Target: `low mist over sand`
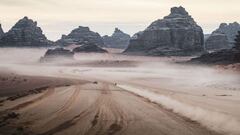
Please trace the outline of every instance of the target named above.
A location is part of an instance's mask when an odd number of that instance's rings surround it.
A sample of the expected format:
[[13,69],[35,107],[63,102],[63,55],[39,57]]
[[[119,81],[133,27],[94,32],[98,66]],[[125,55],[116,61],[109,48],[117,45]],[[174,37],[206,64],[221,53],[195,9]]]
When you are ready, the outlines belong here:
[[79,0],[0,0],[0,12],[4,15],[0,16],[0,135],[240,135],[240,25],[238,21],[240,16],[240,9],[237,0],[226,1],[222,0],[203,0],[199,1],[187,0],[182,1],[176,0],[169,1],[165,0],[93,0],[87,1]]
[[33,62],[34,63],[38,62],[40,56],[43,56],[47,49],[45,48],[1,48],[0,51],[0,60],[2,65],[6,64],[10,64],[10,63],[14,64],[21,63],[29,63]]
[[45,135],[56,134],[129,134],[156,135],[160,133],[172,135],[181,134],[197,134],[201,135],[210,134],[223,134],[236,135],[240,134],[239,128],[240,124],[240,83],[239,72],[227,70],[221,70],[213,66],[210,67],[195,65],[178,64],[182,62],[190,59],[190,57],[159,57],[129,56],[118,54],[97,54],[93,53],[85,54],[75,54],[74,60],[66,61],[59,59],[51,63],[39,63],[40,57],[44,55],[46,49],[28,48],[23,49],[13,48],[1,48],[0,55],[1,62],[0,66],[1,72],[0,78],[1,90],[0,94],[1,98],[0,107],[0,133],[7,134],[41,134]]

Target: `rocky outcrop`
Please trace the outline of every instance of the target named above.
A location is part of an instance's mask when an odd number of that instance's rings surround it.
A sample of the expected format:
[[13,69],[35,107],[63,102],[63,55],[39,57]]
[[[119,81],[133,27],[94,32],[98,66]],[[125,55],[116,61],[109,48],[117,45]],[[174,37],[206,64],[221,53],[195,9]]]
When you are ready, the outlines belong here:
[[229,43],[228,39],[226,35],[222,33],[215,33],[211,34],[211,36],[208,36],[210,37],[206,40],[205,45],[205,49],[208,50],[217,51],[215,50],[227,49],[231,48],[229,44]]
[[84,42],[86,43],[82,43],[82,45],[73,49],[73,52],[78,53],[107,53],[107,51],[98,46],[93,43]]
[[173,7],[170,14],[162,19],[160,19],[152,23],[148,28],[143,31],[138,33],[133,36],[128,47],[124,53],[132,54],[149,55],[189,55],[200,52],[204,50],[204,37],[203,32],[201,27],[197,25],[193,18],[192,18],[184,8],[180,6],[181,7]]
[[41,28],[37,26],[37,22],[35,22],[27,17],[24,17],[24,18],[18,21],[8,32],[4,34],[0,40],[0,46],[4,46],[11,47],[11,46],[18,47],[40,47],[49,46],[53,45],[53,42],[49,41],[42,32]]
[[219,28],[213,32],[212,33],[208,39],[206,40],[205,45],[206,49],[209,50],[213,50],[230,49],[232,46],[233,48],[234,40],[235,36],[236,36],[238,31],[240,31],[240,25],[236,22],[228,24],[224,23],[220,24]]
[[115,29],[114,33],[110,36],[103,36],[103,40],[104,40],[105,47],[112,48],[118,48],[123,49],[127,48],[127,47],[129,43],[130,37],[131,36],[121,31],[120,29],[116,28]]
[[4,34],[4,32],[0,23],[0,39]]
[[63,48],[56,48],[54,49],[48,49],[44,56],[42,58],[41,56],[40,62],[47,62],[52,61],[58,59],[63,59],[61,58],[68,59],[73,59],[74,53],[69,50],[67,50]]
[[210,53],[207,53],[199,57],[191,59],[190,63],[205,64],[219,65],[220,64],[231,64],[240,63],[240,32],[239,30],[238,34],[235,39],[234,47],[233,47],[230,49],[224,49]]
[[240,53],[240,31],[238,31],[238,34],[235,39],[234,48],[238,50],[239,50]]
[[230,43],[233,45],[235,41],[234,40],[238,32],[239,30],[240,32],[240,24],[236,22],[232,23],[230,23],[228,24],[224,23],[220,24],[219,28],[212,33],[222,33],[226,34],[227,37]]
[[104,46],[104,43],[102,38],[98,33],[91,31],[88,27],[84,27],[80,26],[79,27],[71,31],[71,33],[67,35],[62,35],[62,38],[56,42],[56,44],[64,46],[75,44],[73,45],[77,45],[81,43],[86,41],[89,42],[93,43],[99,46]]
[[223,65],[221,64],[225,65],[229,64],[240,63],[240,51],[234,48],[232,49],[223,49],[215,52],[209,53],[204,54],[199,57],[191,59],[190,63],[198,64],[202,64],[217,65]]

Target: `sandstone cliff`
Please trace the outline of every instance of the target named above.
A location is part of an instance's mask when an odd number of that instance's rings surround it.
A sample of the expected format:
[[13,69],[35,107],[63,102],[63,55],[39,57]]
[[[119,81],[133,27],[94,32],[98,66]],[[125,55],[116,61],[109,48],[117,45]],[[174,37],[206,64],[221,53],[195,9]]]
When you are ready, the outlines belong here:
[[157,20],[153,22],[150,26],[143,31],[138,33],[133,36],[128,47],[124,53],[132,54],[149,55],[189,55],[200,52],[204,50],[204,37],[202,29],[194,20],[183,7],[173,7],[170,14],[162,19]]
[[235,36],[236,36],[238,31],[240,31],[240,25],[236,22],[228,24],[224,23],[220,24],[219,28],[212,32],[212,33],[208,39],[206,40],[205,45],[206,49],[209,50],[213,50],[230,49],[232,46],[233,48],[234,40]]
[[104,46],[104,43],[102,38],[98,33],[91,31],[88,27],[84,27],[80,26],[78,28],[74,29],[71,33],[67,35],[63,35],[61,39],[56,42],[56,44],[64,46],[68,45],[72,45],[73,44],[78,45],[78,44],[86,41],[89,42],[93,43],[99,46]]
[[8,32],[4,34],[0,40],[0,46],[15,47],[42,47],[49,46],[53,45],[53,42],[49,41],[45,36],[42,31],[40,27],[37,26],[37,22],[35,22],[27,17],[24,17],[24,18],[18,21]]
[[123,49],[127,48],[128,44],[129,44],[130,36],[119,29],[117,28],[116,27],[114,33],[110,36],[103,36],[105,47],[112,48],[118,48]]

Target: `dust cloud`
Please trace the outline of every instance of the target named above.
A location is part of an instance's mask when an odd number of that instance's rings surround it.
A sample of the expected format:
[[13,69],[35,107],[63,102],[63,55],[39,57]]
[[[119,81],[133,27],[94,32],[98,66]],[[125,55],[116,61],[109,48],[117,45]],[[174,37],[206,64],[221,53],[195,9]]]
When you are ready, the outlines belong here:
[[[2,48],[0,51],[0,69],[9,69],[18,73],[28,75],[51,76],[58,77],[75,78],[98,80],[120,84],[119,87],[148,99],[164,106],[165,108],[170,109],[174,112],[198,122],[210,129],[223,133],[231,134],[235,135],[240,134],[240,105],[240,80],[239,73],[225,72],[221,72],[213,67],[199,66],[193,66],[181,64],[176,64],[175,62],[184,61],[190,58],[184,57],[180,58],[174,57],[166,58],[135,56],[128,56],[117,54],[76,54],[74,61],[67,62],[60,59],[54,63],[48,64],[39,63],[40,56],[41,58],[47,50],[43,48],[25,48],[21,49],[13,48]],[[157,89],[156,91],[149,90],[152,88]],[[179,100],[184,100],[184,102],[180,102]]]
[[164,106],[164,107],[173,111],[174,112],[191,119],[191,120],[196,121],[200,123],[210,129],[221,133],[225,133],[229,134],[236,135],[240,134],[240,122],[228,115],[210,111],[203,109],[199,107],[192,106],[185,104],[166,96],[161,95],[141,89],[126,85],[117,85],[120,87],[126,90],[146,98],[153,102],[157,103]]

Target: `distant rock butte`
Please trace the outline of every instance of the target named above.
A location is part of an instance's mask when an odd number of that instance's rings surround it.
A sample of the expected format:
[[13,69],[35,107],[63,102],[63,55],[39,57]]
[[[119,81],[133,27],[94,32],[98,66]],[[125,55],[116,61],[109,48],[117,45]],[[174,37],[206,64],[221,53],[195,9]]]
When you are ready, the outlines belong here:
[[202,29],[200,26],[198,26],[194,20],[183,7],[175,7],[171,8],[171,13],[167,16],[162,19],[157,20],[154,22],[147,28],[143,31],[135,34],[131,39],[128,48],[123,52],[128,54],[149,55],[189,55],[200,52],[204,50],[204,37]]
[[191,59],[189,62],[191,63],[200,64],[205,64],[220,65],[224,65],[240,63],[240,31],[239,31],[235,38],[234,46],[230,49],[223,49],[209,53],[204,54],[199,57]]
[[81,46],[74,48],[73,51],[75,53],[107,53],[107,51],[98,46],[93,43],[83,42],[85,43],[81,43]]
[[41,56],[40,62],[47,62],[55,60],[59,59],[58,60],[63,58],[68,59],[73,59],[74,53],[69,50],[62,48],[56,48],[54,49],[48,49],[44,56],[42,58]]
[[208,39],[206,40],[205,45],[206,49],[209,50],[213,50],[230,49],[232,47],[233,47],[235,37],[236,37],[238,31],[240,31],[240,24],[239,24],[236,22],[228,24],[226,23],[221,23],[219,27],[219,28],[212,32],[212,33]]
[[114,33],[110,36],[103,36],[103,40],[104,40],[105,47],[112,48],[116,48],[123,49],[127,48],[127,47],[129,43],[130,37],[131,39],[130,35],[127,34],[121,31],[120,29],[116,28],[115,29]]
[[73,44],[78,45],[78,44],[86,41],[89,42],[93,43],[99,46],[104,46],[104,43],[102,38],[98,33],[91,31],[88,27],[84,27],[80,26],[79,27],[71,31],[71,33],[67,35],[62,35],[62,38],[56,42],[56,44],[64,46],[71,45]]
[[240,24],[236,22],[232,22],[234,23],[228,23],[230,24],[224,23],[220,24],[219,28],[212,33],[222,33],[226,34],[227,37],[230,43],[231,42],[233,45],[234,41],[234,40],[238,32],[239,30],[240,32]]
[[37,22],[35,22],[27,17],[24,17],[24,18],[18,21],[7,33],[3,34],[2,38],[0,40],[0,46],[4,46],[11,47],[11,46],[18,47],[22,47],[26,46],[31,47],[42,47],[49,46],[53,45],[53,42],[49,41],[42,32],[41,28],[37,26]]
[[4,34],[4,32],[0,23],[0,39]]

